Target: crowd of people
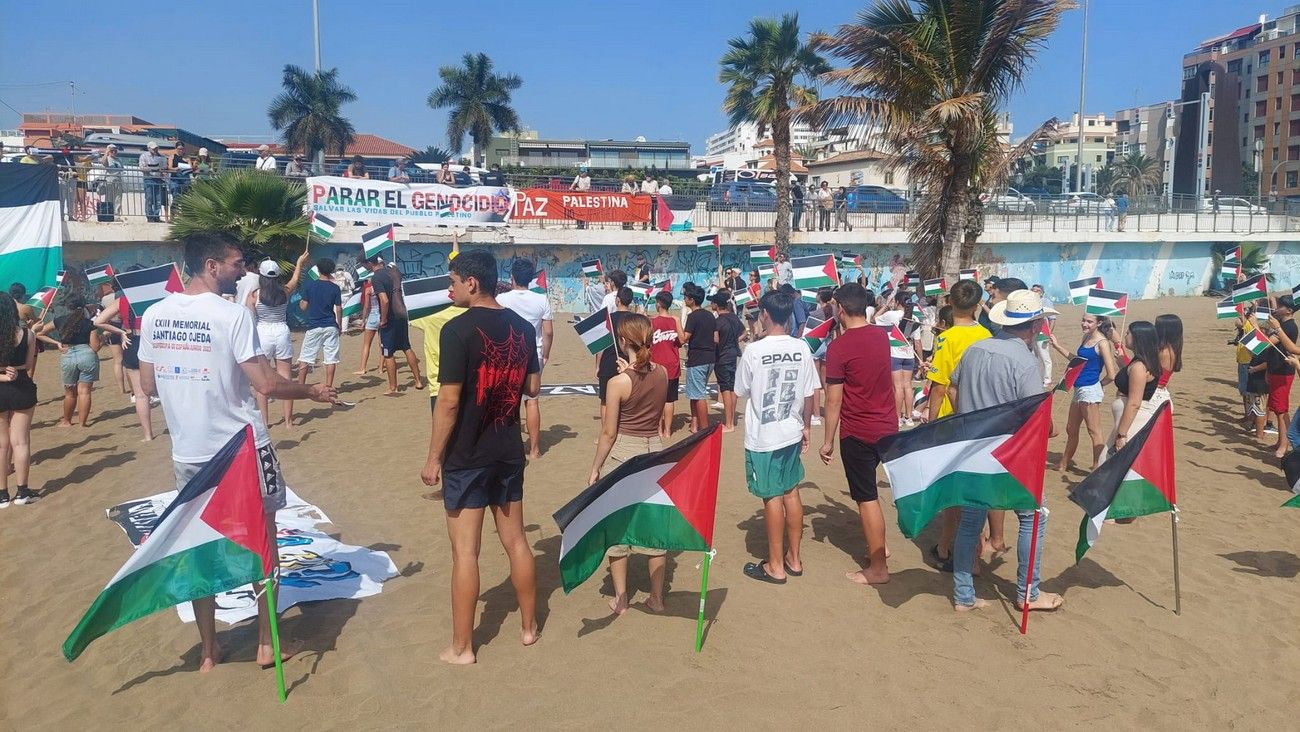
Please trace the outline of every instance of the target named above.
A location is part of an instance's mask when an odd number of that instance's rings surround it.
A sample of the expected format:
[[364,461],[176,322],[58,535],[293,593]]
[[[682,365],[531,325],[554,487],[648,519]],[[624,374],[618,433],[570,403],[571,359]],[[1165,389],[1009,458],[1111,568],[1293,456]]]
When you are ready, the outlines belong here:
[[[1085,363],[1074,385],[1060,470],[1072,470],[1081,425],[1087,427],[1093,445],[1092,468],[1140,430],[1169,395],[1170,377],[1181,369],[1182,323],[1172,314],[1118,328],[1107,318],[1084,314],[1078,348],[1065,349],[1051,332],[1057,313],[1040,291],[1015,278],[962,279],[937,298],[924,298],[896,279],[877,293],[861,280],[821,289],[812,304],[788,281],[789,261],[782,255],[764,292],[736,312],[735,297],[761,279],[728,269],[715,283],[684,283],[680,304],[669,290],[639,300],[622,270],[604,273],[599,306],[608,310],[614,345],[595,357],[601,424],[588,481],[595,482],[611,465],[661,449],[675,437],[675,407],[684,383],[691,432],[712,428],[716,406],[723,431],[743,430],[745,483],[762,505],[767,551],[742,569],[752,580],[780,585],[802,575],[803,508],[798,492],[810,448],[827,465],[839,460],[863,530],[863,560],[847,579],[867,586],[889,582],[887,532],[877,482],[881,439],[915,425],[1041,393],[1056,384],[1050,354]],[[238,430],[251,423],[261,459],[264,507],[274,533],[274,511],[284,503],[284,476],[271,442],[270,399],[282,402],[285,426],[292,425],[294,400],[341,404],[335,384],[344,297],[333,260],[318,258],[308,279],[305,251],[287,272],[275,260],[247,257],[238,240],[209,233],[183,239],[187,285],[138,316],[111,284],[100,287],[97,303],[69,293],[65,314],[47,324],[30,310],[19,285],[0,301],[0,461],[13,462],[14,495],[6,475],[0,485],[0,506],[29,504],[40,498],[30,487],[30,427],[36,396],[32,375],[41,343],[58,351],[64,391],[62,426],[87,425],[102,347],[116,347],[114,382],[132,396],[146,441],[154,436],[150,408],[162,404],[179,488]],[[520,258],[509,263],[510,283],[498,282],[498,262],[486,251],[460,251],[456,245],[448,265],[450,306],[410,323],[398,271],[377,257],[364,262],[362,329],[378,334],[390,392],[396,392],[397,355],[404,353],[416,387],[430,389],[431,433],[422,480],[441,487],[452,551],[452,641],[440,657],[453,664],[474,662],[472,638],[483,522],[490,510],[510,565],[525,645],[537,641],[535,566],[521,516],[526,466],[541,455],[541,411],[536,399],[556,335],[547,295],[529,290],[536,265]],[[954,574],[953,605],[959,611],[982,607],[971,580],[984,556],[1008,551],[1004,512],[960,507],[944,511],[930,557],[937,568]],[[649,611],[662,611],[667,553],[654,547],[618,546],[608,552],[614,614],[629,608],[628,567],[631,555],[647,555],[650,580]],[[1018,512],[1019,604],[1027,595],[1030,609],[1058,609],[1064,598],[1038,589],[1038,567],[1027,567],[1033,511]],[[1268,328],[1291,370],[1300,364],[1291,298],[1278,297]],[[195,602],[205,672],[220,660],[210,599]],[[306,325],[294,378],[287,315],[295,294]],[[1277,389],[1290,383],[1280,364],[1257,369],[1252,359],[1241,365],[1247,388],[1262,370]],[[1279,419],[1279,449],[1286,445],[1286,406],[1278,394],[1267,406]],[[262,607],[257,661],[273,662]],[[1113,382],[1112,427],[1104,437],[1100,405]],[[424,331],[424,369],[410,347],[411,325]],[[1243,389],[1243,408],[1256,426],[1260,402]],[[326,373],[318,383],[306,383],[319,357]],[[639,262],[633,283],[650,282],[649,266]],[[211,343],[208,350],[178,347],[193,342]],[[810,322],[831,324],[809,337]]]

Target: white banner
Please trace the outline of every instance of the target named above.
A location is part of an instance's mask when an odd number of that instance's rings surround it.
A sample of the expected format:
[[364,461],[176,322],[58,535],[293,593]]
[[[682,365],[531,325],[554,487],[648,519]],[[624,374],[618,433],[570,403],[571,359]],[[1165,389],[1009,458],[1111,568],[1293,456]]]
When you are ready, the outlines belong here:
[[308,208],[333,218],[361,220],[369,224],[397,223],[415,225],[507,225],[513,201],[513,192],[505,186],[476,186],[460,188],[438,184],[404,184],[374,180],[321,176],[307,178]]
[[[298,603],[324,600],[361,598],[381,593],[384,581],[397,575],[397,568],[386,553],[341,543],[317,528],[318,524],[331,523],[319,508],[305,502],[290,489],[287,494],[287,506],[276,513],[280,562],[280,584],[277,596],[277,605],[280,613]],[[178,494],[175,490],[149,497],[126,502],[106,510],[108,517],[120,526],[134,545],[139,545],[163,511]],[[252,584],[216,595],[216,619],[232,625],[257,615],[257,597]],[[190,602],[175,606],[179,616],[185,623],[195,621]]]

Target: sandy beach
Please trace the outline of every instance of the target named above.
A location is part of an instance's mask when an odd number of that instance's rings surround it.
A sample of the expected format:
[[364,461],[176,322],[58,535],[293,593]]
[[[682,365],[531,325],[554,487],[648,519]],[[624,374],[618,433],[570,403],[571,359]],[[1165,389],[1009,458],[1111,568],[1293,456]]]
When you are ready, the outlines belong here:
[[[667,612],[656,616],[638,605],[616,620],[608,612],[609,581],[603,570],[567,597],[558,586],[559,533],[550,515],[586,485],[597,427],[594,396],[542,397],[543,456],[528,468],[524,519],[537,560],[542,638],[535,647],[523,648],[505,558],[489,525],[484,536],[477,667],[452,669],[435,660],[450,638],[449,550],[440,495],[419,481],[430,432],[427,394],[413,389],[385,398],[374,356],[370,376],[354,376],[361,339],[346,337],[339,382],[350,409],[298,402],[299,426],[272,428],[290,487],[329,514],[341,541],[387,551],[401,572],[375,597],[298,606],[283,615],[282,633],[306,649],[286,664],[289,702],[276,703],[274,674],[253,665],[254,626],[218,627],[229,662],[200,677],[197,631],[168,611],[137,621],[95,642],[74,665],[63,660],[58,647],[100,589],[132,551],[105,508],[173,488],[170,449],[160,409],[153,414],[160,439],[142,445],[132,406],[114,384],[106,348],[90,428],[59,429],[57,352],[40,356],[32,481],[44,500],[0,512],[0,726],[6,729],[275,728],[279,729],[598,728],[827,728],[924,729],[1022,724],[1045,728],[1242,729],[1287,728],[1294,722],[1294,679],[1300,676],[1300,643],[1295,632],[1300,512],[1278,508],[1290,495],[1270,448],[1240,431],[1230,321],[1215,321],[1213,299],[1169,299],[1133,303],[1132,319],[1177,312],[1186,323],[1185,369],[1172,380],[1181,518],[1182,616],[1175,616],[1169,519],[1162,515],[1107,529],[1081,564],[1073,564],[1081,511],[1065,495],[1084,475],[1047,472],[1048,529],[1042,567],[1043,587],[1067,598],[1060,612],[1035,615],[1021,637],[1014,605],[1015,551],[987,564],[975,587],[991,608],[958,616],[950,608],[951,578],[925,563],[937,526],[913,542],[903,538],[885,501],[893,579],[877,589],[854,585],[843,576],[864,558],[865,545],[839,462],[828,467],[806,455],[804,576],[779,587],[748,580],[740,571],[764,546],[761,504],[744,489],[742,430],[725,436],[704,652],[692,652],[702,556],[684,553],[669,561]],[[592,362],[566,319],[556,321],[557,345],[543,383],[593,383]],[[1063,306],[1056,334],[1068,349],[1078,343],[1078,307]],[[632,560],[633,602],[645,599],[645,564]],[[1068,399],[1058,398],[1054,411],[1062,432]],[[1065,441],[1062,433],[1048,448],[1053,461]]]

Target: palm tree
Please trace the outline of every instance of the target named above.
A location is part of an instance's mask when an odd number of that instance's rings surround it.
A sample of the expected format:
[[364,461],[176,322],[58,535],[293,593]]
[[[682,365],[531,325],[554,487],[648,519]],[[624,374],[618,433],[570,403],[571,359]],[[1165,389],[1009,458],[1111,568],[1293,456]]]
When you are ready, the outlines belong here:
[[1114,168],[1114,178],[1112,182],[1112,190],[1117,191],[1121,186],[1133,198],[1152,192],[1161,183],[1162,175],[1156,160],[1140,153],[1135,152],[1122,157],[1109,166]]
[[775,246],[783,254],[789,247],[791,219],[790,210],[791,124],[794,120],[793,109],[813,104],[817,100],[816,89],[804,83],[829,70],[828,64],[800,36],[797,13],[783,15],[780,19],[758,18],[751,20],[748,36],[728,40],[729,49],[720,61],[719,81],[729,86],[722,107],[733,125],[748,122],[757,122],[759,139],[770,127],[774,147],[776,196]]
[[[1241,273],[1246,279],[1264,273],[1267,282],[1275,282],[1274,274],[1268,271],[1271,258],[1265,253],[1264,246],[1258,243],[1250,242],[1242,242],[1240,246],[1241,250]],[[1220,274],[1225,257],[1225,252],[1220,250],[1216,247],[1212,252],[1212,270],[1215,274],[1215,278],[1221,280],[1223,292],[1230,292],[1236,283]]]
[[463,57],[461,66],[443,66],[438,71],[443,84],[428,94],[427,103],[433,109],[450,108],[447,130],[450,149],[459,150],[464,137],[468,134],[472,142],[471,158],[476,165],[479,153],[486,149],[494,133],[519,132],[521,125],[517,112],[511,105],[511,93],[522,86],[522,79],[514,74],[498,75],[494,73],[492,60],[485,53],[467,54]]
[[450,151],[436,146],[431,145],[412,156],[412,162],[419,163],[437,163],[448,162],[453,158],[454,154]]
[[847,66],[822,75],[822,81],[841,87],[843,94],[801,110],[802,116],[821,128],[870,120],[879,126],[891,152],[889,167],[907,169],[909,180],[925,193],[915,208],[910,236],[916,268],[928,276],[956,273],[966,262],[979,229],[966,224],[976,193],[1001,186],[1014,160],[1028,153],[1033,143],[1056,128],[1050,120],[1010,152],[997,135],[998,114],[1012,92],[1021,86],[1031,63],[1073,0],[880,0],[873,6],[859,12],[854,22],[840,26],[833,35],[815,34],[811,45],[845,61]]
[[355,130],[351,122],[341,114],[341,105],[357,100],[354,91],[338,81],[338,68],[312,73],[294,65],[285,65],[283,72],[283,91],[272,100],[267,113],[273,127],[282,133],[286,147],[290,150],[301,150],[309,157],[314,157],[318,151],[342,155],[355,136]]
[[178,199],[168,237],[175,240],[194,233],[220,231],[234,235],[248,246],[278,259],[293,260],[308,238],[308,219],[303,213],[306,201],[306,189],[304,185],[268,172],[246,169],[227,170],[215,178],[195,181],[188,191]]

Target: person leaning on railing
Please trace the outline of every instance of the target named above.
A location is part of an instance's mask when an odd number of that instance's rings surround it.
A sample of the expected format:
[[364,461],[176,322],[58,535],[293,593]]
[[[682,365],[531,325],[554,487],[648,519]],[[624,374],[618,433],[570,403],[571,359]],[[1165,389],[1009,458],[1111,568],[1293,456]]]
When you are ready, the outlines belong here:
[[97,215],[98,221],[114,221],[116,213],[116,207],[122,192],[122,179],[124,167],[117,156],[117,147],[110,143],[92,165],[89,177],[90,190],[99,196]]

